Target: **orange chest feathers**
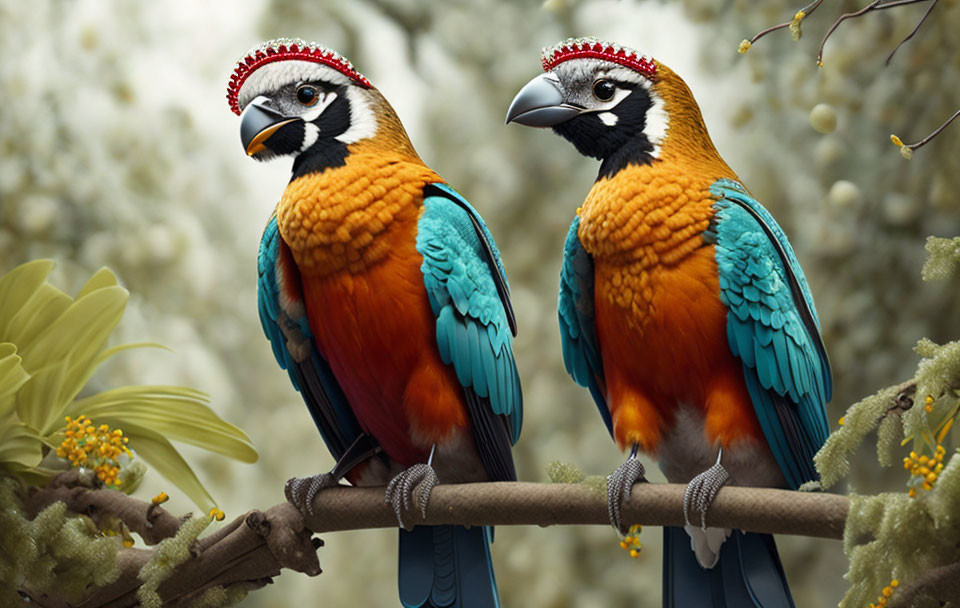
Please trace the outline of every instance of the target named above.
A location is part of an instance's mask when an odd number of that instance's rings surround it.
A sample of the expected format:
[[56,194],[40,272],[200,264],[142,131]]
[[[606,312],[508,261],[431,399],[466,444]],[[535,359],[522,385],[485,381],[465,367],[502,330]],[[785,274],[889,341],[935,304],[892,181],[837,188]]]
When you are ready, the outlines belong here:
[[425,290],[420,266],[422,259],[415,247],[418,220],[423,207],[423,186],[443,180],[417,160],[380,154],[350,154],[345,165],[292,181],[277,208],[278,226],[300,272],[307,315],[318,347],[332,369],[363,429],[373,435],[391,458],[408,465],[424,458],[430,446],[466,423],[455,374],[441,362],[436,344],[434,319]]
[[612,413],[617,441],[622,447],[636,442],[654,452],[661,435],[669,429],[678,404],[689,404],[706,411],[709,436],[732,441],[738,428],[753,434],[756,424],[739,365],[730,352],[726,334],[726,307],[722,304],[713,246],[702,238],[713,217],[713,199],[708,191],[709,182],[677,174],[676,167],[663,163],[639,167],[627,167],[613,178],[596,183],[580,211],[579,239],[594,259],[595,326],[603,360],[608,404]]

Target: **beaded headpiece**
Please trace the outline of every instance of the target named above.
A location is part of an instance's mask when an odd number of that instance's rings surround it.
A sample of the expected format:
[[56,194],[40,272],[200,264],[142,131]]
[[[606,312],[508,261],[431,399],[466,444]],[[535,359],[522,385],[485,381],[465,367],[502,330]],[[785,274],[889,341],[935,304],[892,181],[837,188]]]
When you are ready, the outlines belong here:
[[364,76],[354,69],[350,61],[336,52],[320,45],[297,38],[278,38],[263,43],[252,49],[239,60],[230,78],[227,90],[227,99],[231,109],[237,116],[241,114],[238,97],[243,84],[250,75],[259,68],[274,61],[299,60],[322,64],[333,68],[363,87],[371,87],[370,83]]
[[636,70],[648,78],[653,79],[656,74],[656,65],[652,59],[643,55],[632,49],[621,45],[603,41],[590,37],[572,38],[551,47],[544,48],[541,53],[541,61],[544,71],[550,71],[561,63],[572,59],[583,58],[594,58],[612,62]]

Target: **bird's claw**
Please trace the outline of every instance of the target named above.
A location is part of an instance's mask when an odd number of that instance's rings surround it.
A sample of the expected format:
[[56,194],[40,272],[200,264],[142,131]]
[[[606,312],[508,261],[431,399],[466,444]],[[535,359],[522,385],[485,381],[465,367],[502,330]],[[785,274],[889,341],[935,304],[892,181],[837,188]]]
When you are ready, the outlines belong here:
[[295,477],[288,480],[285,485],[284,492],[287,500],[301,512],[313,516],[314,512],[313,504],[315,496],[322,489],[337,486],[338,480],[330,472],[310,477]]
[[413,525],[408,526],[404,520],[404,513],[410,511],[414,505],[413,493],[416,489],[416,504],[419,508],[422,519],[426,517],[428,502],[433,489],[439,482],[436,474],[432,467],[428,464],[419,463],[412,466],[394,477],[388,484],[385,495],[385,502],[393,507],[396,514],[399,525],[406,530],[412,529]]
[[607,477],[608,502],[608,511],[611,525],[622,535],[626,534],[627,530],[622,521],[622,505],[629,500],[633,485],[639,482],[646,482],[644,465],[637,459],[632,457],[618,467],[612,474]]
[[700,514],[700,528],[706,531],[706,515],[720,489],[729,481],[729,474],[721,464],[718,457],[716,464],[693,478],[688,484],[685,490],[683,504],[684,515],[687,526],[692,526],[691,519],[691,513],[696,512]]

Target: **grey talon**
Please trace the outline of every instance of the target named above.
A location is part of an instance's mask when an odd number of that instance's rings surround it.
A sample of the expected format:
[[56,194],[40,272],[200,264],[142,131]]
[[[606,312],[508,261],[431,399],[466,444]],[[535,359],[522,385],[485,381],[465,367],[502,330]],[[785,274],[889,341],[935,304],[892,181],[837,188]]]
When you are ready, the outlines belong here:
[[414,465],[397,475],[389,482],[385,494],[385,502],[392,506],[400,526],[405,529],[410,530],[414,526],[408,526],[403,515],[414,508],[414,494],[416,490],[416,505],[419,509],[422,517],[426,517],[427,507],[432,490],[438,483],[438,479],[431,465],[420,463]]
[[706,516],[719,491],[729,480],[729,474],[721,464],[722,450],[713,466],[693,478],[686,487],[684,494],[683,507],[686,524],[692,526],[690,519],[691,512],[695,511],[700,514],[700,528],[706,531]]
[[295,477],[288,480],[285,485],[284,492],[286,499],[298,509],[301,513],[305,512],[310,515],[314,515],[313,501],[320,490],[337,485],[337,479],[329,473],[325,473],[316,476],[299,478]]
[[623,527],[622,516],[622,505],[629,500],[632,488],[636,483],[645,481],[645,470],[641,462],[636,459],[636,447],[629,458],[623,463],[607,478],[608,486],[608,513],[611,524],[619,533],[626,534],[627,530]]

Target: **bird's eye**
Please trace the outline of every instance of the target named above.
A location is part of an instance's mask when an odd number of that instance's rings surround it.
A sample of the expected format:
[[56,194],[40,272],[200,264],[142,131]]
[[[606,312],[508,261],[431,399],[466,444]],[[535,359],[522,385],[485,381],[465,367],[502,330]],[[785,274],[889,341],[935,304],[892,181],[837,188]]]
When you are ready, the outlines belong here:
[[616,87],[612,82],[608,80],[600,79],[595,82],[593,86],[593,93],[596,98],[602,101],[610,100],[614,95]]
[[297,101],[304,106],[312,106],[316,104],[319,98],[319,93],[318,88],[312,85],[300,85],[297,89],[296,93]]

